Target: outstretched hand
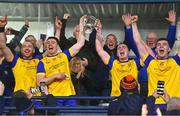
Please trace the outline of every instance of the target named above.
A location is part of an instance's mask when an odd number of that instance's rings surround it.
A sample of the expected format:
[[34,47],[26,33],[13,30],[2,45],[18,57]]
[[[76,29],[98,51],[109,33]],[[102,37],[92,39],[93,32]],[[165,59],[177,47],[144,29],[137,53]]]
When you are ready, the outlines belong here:
[[81,33],[81,35],[84,30],[85,23],[87,15],[83,15],[80,19],[79,23],[80,33]]
[[[80,21],[79,21],[79,34],[77,39],[79,40],[80,38],[85,40],[85,33],[84,33],[85,20],[86,20],[87,15],[84,15],[80,18]],[[79,38],[79,39],[78,38]]]
[[131,25],[131,19],[132,21],[131,16],[131,14],[127,13],[129,14],[126,14],[122,15],[122,20],[124,23],[124,24],[126,27]]
[[56,16],[55,19],[55,29],[61,29],[62,27],[62,23],[58,16]]
[[96,27],[97,32],[96,36],[96,40],[97,38],[99,42],[103,47],[104,42],[102,34],[102,24],[100,20],[98,19]]
[[29,21],[26,16],[25,18],[24,16],[24,21],[26,26],[29,27]]
[[132,17],[131,15],[131,23],[134,23],[138,21],[138,16],[137,15],[133,15]]
[[97,23],[95,29],[98,30],[96,31],[101,33],[102,29],[102,24],[99,18],[97,21]]
[[170,22],[170,23],[175,25],[176,19],[176,12],[172,10],[171,9],[168,13],[168,17],[166,18],[165,19]]

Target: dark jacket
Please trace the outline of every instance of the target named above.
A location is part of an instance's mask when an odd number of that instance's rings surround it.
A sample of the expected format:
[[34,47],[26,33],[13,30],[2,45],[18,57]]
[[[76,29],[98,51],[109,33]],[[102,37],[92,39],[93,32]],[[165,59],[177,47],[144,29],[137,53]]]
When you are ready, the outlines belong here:
[[81,77],[79,77],[79,79],[76,78],[77,74],[73,73],[72,75],[71,73],[72,82],[74,86],[75,91],[77,96],[87,96],[87,91],[88,81],[88,77],[87,76]]
[[[98,57],[96,69],[94,75],[95,80],[96,78],[97,84],[97,90],[98,90],[100,95],[107,96],[111,95],[110,94],[111,88],[111,82],[109,82],[109,72],[110,70],[108,66],[104,64],[104,62],[100,59],[102,58]],[[112,50],[111,50],[105,45],[103,49],[111,56],[115,58],[116,60],[117,56],[117,50],[116,48]]]
[[14,50],[17,46],[21,46],[21,43],[20,42],[28,30],[28,27],[25,25],[20,29],[19,33],[15,34],[15,37],[10,41],[11,42],[6,45],[13,51],[11,52],[16,52]]
[[8,96],[12,96],[14,90],[15,82],[14,76],[11,68],[9,63],[5,60],[4,59],[1,65],[0,63],[0,73],[1,71],[0,81],[2,81],[5,87],[4,95]]
[[[86,69],[92,72],[96,71],[95,70],[94,66],[95,68],[97,64],[97,55],[94,50],[95,40],[94,36],[93,38],[92,36],[89,40],[89,41],[86,40],[84,45],[80,50],[76,56],[80,57],[81,58],[86,58],[88,61],[88,67],[87,65]],[[62,51],[65,51],[63,50],[68,49],[77,42],[76,38],[72,37],[68,39],[66,38],[65,34],[66,22],[68,21],[63,19],[62,21],[62,25],[60,37],[59,45]]]
[[138,94],[122,94],[122,95],[112,100],[109,105],[108,111],[108,115],[140,115],[141,113],[141,109],[143,104],[143,100],[142,96],[141,96]]

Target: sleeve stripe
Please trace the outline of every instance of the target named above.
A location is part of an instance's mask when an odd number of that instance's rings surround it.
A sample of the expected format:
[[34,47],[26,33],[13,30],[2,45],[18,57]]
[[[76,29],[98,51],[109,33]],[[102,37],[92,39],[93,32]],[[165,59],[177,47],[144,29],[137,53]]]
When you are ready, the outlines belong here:
[[38,64],[37,71],[37,73],[45,73],[44,65],[42,61],[41,60]]
[[113,63],[115,59],[112,57],[110,57],[108,64],[109,68],[112,69]]
[[180,67],[180,60],[179,53],[177,56],[176,54],[173,58]]
[[140,60],[141,59],[138,58],[134,59],[134,60],[139,71],[141,68],[142,68],[140,64]]
[[12,59],[13,59],[11,63],[11,68],[13,68],[16,64],[19,57],[20,56],[14,55]]
[[65,56],[67,56],[69,61],[70,61],[72,57],[70,48],[69,50],[64,50],[63,53],[67,55]]
[[144,62],[144,63],[146,66],[147,68],[148,66],[150,62],[150,61],[154,59],[152,56],[148,55]]

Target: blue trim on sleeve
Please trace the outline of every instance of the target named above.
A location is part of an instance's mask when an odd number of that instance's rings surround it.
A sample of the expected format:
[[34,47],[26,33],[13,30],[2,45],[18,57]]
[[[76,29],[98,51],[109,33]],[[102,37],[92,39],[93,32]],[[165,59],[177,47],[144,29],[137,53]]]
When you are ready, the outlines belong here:
[[148,55],[145,61],[144,60],[145,67],[149,67],[148,66],[150,62],[150,61],[154,59],[151,55]]
[[63,53],[67,55],[65,56],[67,56],[69,61],[71,60],[72,56],[70,54],[69,50],[64,50]]
[[154,48],[152,48],[153,53],[156,55],[157,55],[156,49]]
[[169,25],[167,37],[168,42],[171,49],[172,49],[176,39],[176,25]]
[[139,71],[138,76],[138,82],[140,83],[144,82],[148,82],[148,76],[146,67],[142,67]]
[[45,73],[44,65],[42,61],[41,60],[38,64],[37,71],[37,73]]
[[10,66],[11,66],[12,69],[16,64],[19,57],[18,55],[14,55],[14,57],[12,61]]
[[115,59],[112,57],[110,57],[108,64],[109,68],[112,69],[113,63]]
[[180,67],[180,57],[177,55],[176,55],[172,57],[176,62]]
[[126,36],[128,46],[130,47],[137,57],[139,57],[140,56],[136,45],[134,41],[133,34],[131,26],[130,28],[126,29],[128,28],[125,28],[125,38]]
[[142,67],[140,63],[140,58],[135,58],[134,60],[136,63],[136,65],[138,69],[139,71]]

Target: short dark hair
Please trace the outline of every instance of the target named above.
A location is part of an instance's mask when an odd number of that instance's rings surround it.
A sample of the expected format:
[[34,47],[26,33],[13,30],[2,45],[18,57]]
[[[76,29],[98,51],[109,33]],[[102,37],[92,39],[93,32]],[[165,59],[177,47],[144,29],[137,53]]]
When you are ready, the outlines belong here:
[[25,91],[21,89],[22,90],[19,90],[14,93],[13,100],[15,106],[17,111],[20,113],[26,113],[24,114],[29,113],[27,112],[34,108],[34,104],[33,103],[28,97]]
[[16,91],[13,96],[15,98],[27,98],[27,95],[24,90],[20,89],[21,90]]
[[157,42],[162,41],[167,41],[168,42],[167,38],[159,38],[157,41]]
[[118,46],[122,44],[126,45],[129,51],[130,49],[127,43],[124,41],[125,42],[120,42],[118,45]]
[[59,42],[58,38],[54,37],[55,36],[51,36],[47,38],[47,40],[52,39],[56,40],[57,43],[59,43]]

